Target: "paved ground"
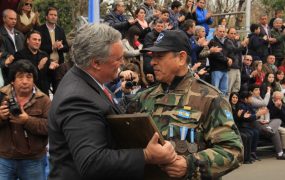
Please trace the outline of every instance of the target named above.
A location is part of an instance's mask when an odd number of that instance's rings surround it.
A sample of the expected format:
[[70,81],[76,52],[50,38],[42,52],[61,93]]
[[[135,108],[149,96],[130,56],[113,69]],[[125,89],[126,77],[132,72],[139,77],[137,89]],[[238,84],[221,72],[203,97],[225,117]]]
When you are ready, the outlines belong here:
[[258,153],[259,157],[263,160],[255,162],[252,164],[243,164],[241,167],[227,175],[223,177],[223,180],[284,180],[285,178],[285,160],[276,160],[276,159],[273,155],[273,150],[269,148],[265,149],[259,149]]

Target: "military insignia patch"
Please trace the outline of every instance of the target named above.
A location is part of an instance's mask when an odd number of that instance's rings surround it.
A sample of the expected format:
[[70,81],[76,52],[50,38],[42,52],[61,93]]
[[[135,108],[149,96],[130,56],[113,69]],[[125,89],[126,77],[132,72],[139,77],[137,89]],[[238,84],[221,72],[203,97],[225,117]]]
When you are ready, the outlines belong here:
[[228,120],[233,120],[233,116],[231,112],[227,110],[224,110],[225,113]]
[[179,110],[177,116],[187,119],[190,119],[190,112],[189,112],[185,110]]

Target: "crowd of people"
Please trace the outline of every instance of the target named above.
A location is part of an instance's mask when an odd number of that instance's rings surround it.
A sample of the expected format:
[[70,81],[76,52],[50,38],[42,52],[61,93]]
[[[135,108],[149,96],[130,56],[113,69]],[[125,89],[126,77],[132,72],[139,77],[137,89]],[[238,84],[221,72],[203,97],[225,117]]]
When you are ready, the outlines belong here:
[[[48,7],[45,16],[45,23],[39,22],[39,13],[33,10],[33,0],[21,0],[16,11],[7,8],[3,12],[3,24],[0,28],[0,57],[1,61],[0,82],[0,179],[28,179],[32,176],[36,179],[45,179],[47,162],[46,149],[48,137],[50,142],[50,160],[51,166],[50,179],[134,178],[143,179],[144,164],[157,164],[164,173],[172,177],[215,178],[223,175],[238,167],[240,163],[250,164],[259,159],[256,152],[260,138],[270,139],[273,143],[277,160],[285,160],[285,128],[285,97],[285,27],[282,10],[276,10],[275,17],[269,21],[268,15],[262,13],[258,23],[251,24],[249,36],[242,38],[234,27],[229,27],[226,18],[222,17],[215,27],[213,39],[206,40],[214,21],[213,14],[206,9],[206,0],[173,1],[169,7],[158,7],[153,0],[145,0],[134,12],[134,17],[130,18],[126,15],[124,1],[115,1],[111,10],[104,18],[104,23],[99,25],[86,25],[78,29],[76,37],[72,45],[67,42],[64,30],[57,24],[58,10],[54,7]],[[134,113],[137,112],[150,112],[164,139],[171,141],[164,145],[158,144],[156,133],[145,149],[117,150],[105,118],[110,114]],[[70,60],[66,63],[64,53],[72,53]],[[184,138],[193,131],[194,137],[189,140]],[[187,128],[183,139],[181,130]],[[194,150],[186,147],[191,145],[195,146]],[[52,102],[48,96],[54,94]]]

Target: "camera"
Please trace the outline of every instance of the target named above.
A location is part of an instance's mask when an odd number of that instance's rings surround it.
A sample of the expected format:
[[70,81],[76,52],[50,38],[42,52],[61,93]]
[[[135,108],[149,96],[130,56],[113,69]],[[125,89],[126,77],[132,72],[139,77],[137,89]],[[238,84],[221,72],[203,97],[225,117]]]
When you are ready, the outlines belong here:
[[22,113],[20,108],[18,104],[12,96],[9,100],[8,104],[9,110],[10,113],[14,116],[18,116]]
[[130,81],[126,81],[125,86],[126,89],[131,89],[134,87],[132,86],[137,86],[137,82],[129,80]]

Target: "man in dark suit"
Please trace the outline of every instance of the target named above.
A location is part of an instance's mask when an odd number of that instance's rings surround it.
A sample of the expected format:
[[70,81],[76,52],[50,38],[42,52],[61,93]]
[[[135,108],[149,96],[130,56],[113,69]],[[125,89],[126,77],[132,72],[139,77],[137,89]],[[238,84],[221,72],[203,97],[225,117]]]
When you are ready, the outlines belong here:
[[2,65],[3,77],[6,85],[8,82],[8,76],[7,78],[8,72],[8,65],[12,63],[14,59],[14,54],[22,49],[23,49],[25,40],[24,36],[21,32],[14,28],[16,24],[17,19],[17,15],[15,11],[11,9],[7,9],[3,11],[3,18],[4,24],[0,29],[0,36],[2,36],[2,42],[1,49],[0,51],[7,54],[8,57],[9,55],[9,60],[4,62],[1,62],[3,66]]
[[106,120],[106,116],[112,114],[118,114],[122,113],[109,91],[105,88],[104,84],[118,77],[118,69],[123,63],[123,47],[120,32],[104,24],[95,24],[84,27],[77,35],[74,42],[74,55],[75,65],[63,78],[54,97],[48,120],[48,128],[50,149],[51,171],[49,177],[50,180],[110,179],[142,179],[144,171],[144,164],[165,164],[173,162],[176,157],[174,150],[170,142],[166,142],[163,146],[158,143],[158,134],[156,133],[150,141],[145,149],[116,149],[116,143],[113,138],[111,130]]
[[[44,51],[49,54],[52,63],[53,62],[60,64],[64,63],[64,53],[68,52],[69,48],[66,39],[65,33],[63,29],[57,25],[58,16],[57,9],[53,7],[49,7],[46,13],[46,24],[41,25],[38,30],[41,34],[42,36],[42,40],[40,49]],[[54,71],[51,76],[51,84],[52,82],[53,91],[55,92],[57,86],[56,77],[55,78],[56,74]]]

